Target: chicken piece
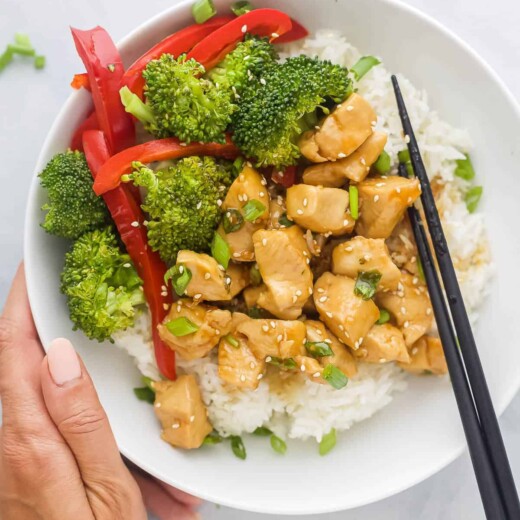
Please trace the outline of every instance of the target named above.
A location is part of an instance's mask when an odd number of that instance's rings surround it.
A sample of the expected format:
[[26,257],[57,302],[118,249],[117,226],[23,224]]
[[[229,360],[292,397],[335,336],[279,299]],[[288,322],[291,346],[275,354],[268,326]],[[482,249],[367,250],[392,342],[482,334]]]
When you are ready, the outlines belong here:
[[263,284],[256,286],[251,286],[244,290],[243,294],[244,300],[248,309],[256,306],[259,298],[261,294],[267,292],[268,290],[265,284]]
[[314,232],[323,233],[330,233],[334,235],[342,235],[353,230],[355,223],[348,210],[349,204],[349,193],[345,190],[334,188],[326,188],[319,186],[312,186],[304,184],[296,184],[287,189],[287,216],[299,225]]
[[284,319],[296,319],[302,314],[302,308],[312,291],[312,273],[309,266],[310,256],[302,230],[297,225],[288,228],[275,230],[258,230],[253,237],[256,260],[263,280],[268,290],[260,294],[257,302],[258,306],[267,310],[277,317]]
[[357,374],[357,364],[355,359],[348,348],[339,341],[325,326],[321,321],[313,320],[306,320],[305,322],[307,333],[307,341],[312,342],[327,342],[334,354],[333,356],[325,356],[318,359],[323,368],[331,363],[341,370],[347,377],[351,378]]
[[371,105],[357,93],[353,93],[342,103],[337,106],[332,113],[323,120],[318,129],[308,131],[303,134],[299,142],[300,151],[309,160],[317,163],[345,158],[359,148],[372,133],[377,117]]
[[397,176],[366,179],[358,185],[360,214],[356,224],[356,232],[360,235],[370,238],[388,238],[408,207],[412,205],[421,193],[419,179],[407,179]]
[[398,286],[397,291],[389,292],[378,292],[376,295],[376,300],[379,306],[388,310],[394,317],[398,326],[401,328],[407,346],[409,347],[414,343],[431,328],[433,321],[432,309],[430,299],[425,286],[419,279],[403,271]]
[[[182,299],[173,303],[169,312],[163,323],[158,326],[159,335],[163,341],[183,359],[190,360],[204,357],[216,346],[220,338],[230,332],[232,324],[231,312],[202,304],[195,304],[189,300]],[[198,331],[182,336],[176,336],[167,328],[167,323],[179,318],[185,318],[198,327]]]
[[236,333],[241,334],[246,338],[249,347],[257,359],[266,359],[266,357],[290,358],[300,355],[305,355],[305,350],[304,346],[306,335],[306,329],[304,323],[300,321],[291,321],[260,319],[248,319],[239,324],[236,328]]
[[355,281],[345,276],[334,275],[327,271],[315,283],[313,295],[316,307],[323,322],[336,336],[339,340],[355,350],[358,349],[364,337],[372,326],[379,318],[379,310],[372,300],[364,300],[354,293]]
[[378,286],[378,290],[396,290],[401,277],[401,273],[397,266],[392,262],[389,252],[383,239],[368,239],[361,236],[357,236],[339,245],[334,248],[332,256],[332,272],[335,274],[345,275],[355,279],[360,272],[364,272],[376,270],[382,275]]
[[385,363],[393,361],[397,361],[407,363],[410,359],[403,335],[399,329],[390,324],[386,323],[381,325],[375,324],[370,330],[365,337],[362,346],[355,352],[355,356],[361,360],[368,363]]
[[[246,337],[240,334],[236,333],[225,336],[220,340],[218,352],[218,373],[220,378],[227,383],[240,388],[256,389],[258,386],[264,374],[266,365],[265,360],[256,358],[249,347]],[[247,321],[247,316],[243,315],[246,319],[241,322]]]
[[403,268],[412,274],[418,275],[417,259],[418,255],[417,248],[411,226],[406,213],[396,226],[387,240],[386,243],[393,261],[399,268]]
[[173,446],[188,449],[195,449],[200,447],[206,437],[213,429],[207,417],[207,411],[202,399],[200,391],[194,375],[180,375],[175,381],[167,380],[154,382],[153,387],[155,391],[155,403],[154,410],[162,426],[161,438]]
[[191,272],[191,279],[186,288],[185,294],[193,298],[198,301],[229,301],[250,283],[248,266],[230,263],[226,272],[222,269],[214,258],[208,255],[185,250],[182,250],[178,253],[176,265],[182,265]]
[[296,356],[294,359],[297,365],[297,370],[304,374],[313,382],[321,384],[328,384],[327,381],[322,378],[323,367],[318,360],[311,357],[305,356]]
[[226,210],[238,210],[244,219],[244,207],[249,201],[254,200],[259,201],[266,209],[255,221],[251,222],[244,220],[242,226],[237,231],[226,233],[222,224],[218,227],[218,232],[226,241],[230,247],[232,259],[236,261],[240,261],[249,262],[254,260],[254,253],[252,236],[255,231],[265,228],[268,223],[270,214],[269,211],[270,199],[265,179],[254,169],[246,165],[230,187],[223,202],[222,207],[225,215]]
[[281,195],[271,199],[269,208],[270,214],[268,225],[268,229],[277,229],[285,227],[283,224],[280,224],[279,220],[282,215],[286,214],[286,208],[285,201]]
[[423,374],[432,373],[438,375],[443,375],[447,373],[448,369],[441,342],[438,337],[424,336],[413,344],[410,350],[410,363],[397,363],[402,369],[415,374]]
[[347,157],[336,161],[316,164],[306,168],[303,174],[303,183],[318,186],[318,185],[337,188],[343,185],[348,180],[359,182],[363,181],[367,176],[370,170],[370,166],[375,162],[383,151],[387,141],[387,134],[383,132],[374,131],[359,148]]

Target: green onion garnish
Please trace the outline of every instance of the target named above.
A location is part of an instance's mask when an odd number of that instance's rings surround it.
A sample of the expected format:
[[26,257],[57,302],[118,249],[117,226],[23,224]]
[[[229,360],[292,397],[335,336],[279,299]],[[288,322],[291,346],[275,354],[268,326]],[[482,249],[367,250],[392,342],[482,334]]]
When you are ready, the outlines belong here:
[[155,392],[148,387],[146,386],[147,387],[139,388],[134,388],[133,390],[135,395],[139,400],[144,401],[150,404],[153,404],[155,400]]
[[28,48],[33,48],[28,35],[21,33],[15,33],[14,39],[15,43],[21,46]]
[[349,187],[349,201],[350,213],[353,219],[357,220],[359,216],[359,197],[358,190],[357,186],[351,185]]
[[246,162],[244,158],[240,156],[236,158],[232,164],[232,168],[236,176],[242,171],[244,163]]
[[13,53],[13,54],[17,54],[27,56],[35,56],[36,52],[34,48],[30,48],[17,44],[8,44],[7,49]]
[[37,55],[34,59],[34,65],[36,69],[43,69],[45,66],[46,60],[45,56],[41,55]]
[[282,226],[286,227],[286,228],[290,227],[294,225],[294,222],[288,219],[287,214],[285,211],[278,219],[278,223]]
[[224,440],[223,437],[214,430],[209,434],[206,436],[203,442],[204,445],[215,445],[220,443]]
[[368,300],[372,298],[377,290],[377,286],[382,276],[380,272],[376,270],[364,272],[359,272],[356,281],[354,289],[355,294],[360,297],[364,300]]
[[373,165],[374,167],[379,173],[384,174],[389,172],[391,168],[391,159],[388,153],[387,152],[383,150],[383,151]]
[[222,218],[222,222],[224,230],[226,234],[231,233],[237,231],[242,227],[244,223],[244,219],[241,213],[236,209],[229,209],[225,211],[225,212]]
[[245,0],[241,0],[236,2],[232,4],[230,8],[233,13],[237,16],[243,15],[244,14],[253,10],[253,7],[250,2]]
[[322,457],[327,454],[335,447],[336,443],[336,431],[333,427],[329,433],[325,434],[322,438],[319,444],[319,453]]
[[239,341],[231,334],[225,335],[223,339],[234,348],[238,349],[240,345]]
[[398,152],[398,157],[399,163],[401,163],[405,164],[407,172],[409,177],[413,177],[414,176],[413,167],[411,161],[410,154],[408,149],[405,149]]
[[261,284],[262,282],[262,277],[261,275],[257,264],[253,264],[250,269],[250,281],[252,285],[256,286]]
[[329,363],[324,369],[322,373],[322,378],[328,382],[332,387],[336,389],[340,389],[346,386],[348,382],[348,378],[340,369],[333,365]]
[[270,360],[266,362],[274,366],[277,366],[283,369],[290,370],[297,368],[297,364],[295,360],[292,358],[288,358],[284,359],[277,357],[269,356]]
[[323,341],[315,342],[309,342],[305,342],[305,347],[307,351],[312,357],[317,358],[322,357],[333,356],[334,354],[330,346],[327,342]]
[[418,274],[420,279],[424,284],[426,281],[424,271],[421,259],[418,256],[417,258],[417,262]]
[[287,446],[284,440],[274,434],[272,434],[270,438],[270,444],[274,451],[281,454],[285,454],[287,450]]
[[121,101],[124,107],[126,112],[131,114],[143,123],[156,124],[156,119],[150,107],[147,105],[135,94],[126,86],[123,86],[119,92]]
[[192,7],[192,12],[194,19],[196,23],[201,24],[205,22],[211,18],[216,14],[216,10],[212,0],[197,0]]
[[465,154],[465,159],[455,161],[457,165],[454,172],[455,175],[467,181],[472,180],[475,176],[475,172],[472,163],[470,159],[469,154]]
[[474,186],[467,191],[464,198],[469,213],[473,213],[476,209],[478,205],[482,195],[483,191],[483,186]]
[[152,379],[146,376],[142,376],[141,379],[145,386],[155,393],[154,384],[155,381]]
[[253,435],[264,437],[269,436],[272,434],[271,430],[267,428],[262,426],[263,427],[258,427],[254,430]]
[[197,332],[199,329],[199,327],[186,317],[180,317],[175,319],[171,320],[166,323],[166,326],[169,332],[178,337],[185,336]]
[[259,201],[255,199],[250,199],[243,207],[244,215],[244,219],[249,222],[253,222],[265,213],[267,207]]
[[373,56],[362,56],[350,70],[353,74],[357,81],[358,81],[370,70],[375,66],[381,63],[380,60]]
[[229,245],[219,233],[215,232],[211,245],[211,251],[212,255],[219,264],[226,268],[228,267],[231,256],[231,251]]
[[231,444],[231,448],[236,457],[237,457],[242,460],[245,460],[247,455],[245,447],[242,440],[240,436],[231,436],[230,438]]
[[259,319],[263,317],[264,313],[263,309],[260,308],[256,306],[254,306],[247,310],[247,315],[251,318],[255,319]]
[[174,289],[177,295],[181,296],[185,294],[186,289],[190,282],[192,277],[191,271],[181,263],[176,265],[166,271],[164,278],[165,284],[167,284],[170,279]]
[[8,49],[7,48],[0,56],[0,71],[2,71],[13,59],[13,53]]
[[385,309],[380,309],[380,313],[379,318],[376,322],[376,323],[381,325],[388,322],[390,319],[390,313]]

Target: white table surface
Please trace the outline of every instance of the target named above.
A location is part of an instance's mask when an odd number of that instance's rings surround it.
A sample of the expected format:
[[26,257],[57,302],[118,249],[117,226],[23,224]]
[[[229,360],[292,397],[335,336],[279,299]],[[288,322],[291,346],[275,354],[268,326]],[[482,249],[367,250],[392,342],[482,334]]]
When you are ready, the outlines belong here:
[[[0,207],[0,303],[5,301],[11,279],[22,256],[22,240],[24,213],[28,188],[36,159],[50,125],[69,92],[69,82],[73,73],[81,70],[68,30],[69,25],[85,28],[98,24],[105,26],[116,41],[145,19],[168,7],[176,0],[148,0],[144,3],[125,0],[0,0],[0,50],[17,30],[28,33],[37,49],[48,57],[45,71],[36,71],[28,64],[14,64],[0,74],[0,179],[4,195]],[[499,73],[516,96],[520,97],[520,1],[511,0],[405,0],[439,20],[471,44]],[[467,453],[443,471],[411,489],[387,500],[348,512],[319,516],[317,520],[437,520],[482,519],[483,515],[468,455]],[[501,424],[516,479],[520,484],[520,395],[502,417]],[[250,514],[208,504],[202,510],[203,518],[209,520],[260,520],[269,518],[263,515]]]

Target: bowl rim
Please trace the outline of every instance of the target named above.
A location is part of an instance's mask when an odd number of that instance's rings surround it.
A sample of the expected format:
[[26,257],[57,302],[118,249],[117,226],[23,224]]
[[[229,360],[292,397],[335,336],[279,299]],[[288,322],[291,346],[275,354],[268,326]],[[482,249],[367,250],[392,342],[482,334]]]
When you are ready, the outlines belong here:
[[[56,131],[62,121],[81,94],[79,90],[70,94],[56,116],[47,134],[36,162],[26,204],[23,244],[23,256],[26,267],[26,275],[29,300],[32,308],[32,297],[37,287],[37,281],[32,275],[32,262],[27,255],[33,234],[31,215],[37,202],[37,192],[39,188],[38,175],[43,161],[52,145]],[[498,87],[520,121],[520,104],[508,87],[491,65],[469,44],[453,31],[430,15],[400,0],[376,0],[380,2],[409,13],[420,19],[453,43],[461,48],[474,59]],[[357,508],[380,501],[405,491],[429,478],[448,466],[466,450],[465,441],[447,453],[435,465],[415,474],[413,478],[394,484],[390,483],[386,491],[373,496],[370,500],[349,501],[348,510]],[[127,45],[132,41],[148,31],[161,19],[192,4],[194,0],[181,0],[146,20],[128,33],[115,44],[119,49]],[[281,515],[322,514],[344,511],[344,507],[337,506],[304,511],[295,509],[291,511],[285,510],[268,509],[260,507],[248,507],[247,512]],[[120,441],[118,446],[122,455],[146,472],[164,482],[171,482],[169,475],[157,470],[150,466],[138,456],[132,455]],[[244,508],[235,502],[214,496],[209,492],[202,492],[189,486],[175,485],[181,490],[199,497],[207,501],[233,508]],[[503,395],[494,402],[498,416],[502,415],[520,389],[520,379]],[[33,315],[37,330],[43,330],[44,326],[38,315]]]

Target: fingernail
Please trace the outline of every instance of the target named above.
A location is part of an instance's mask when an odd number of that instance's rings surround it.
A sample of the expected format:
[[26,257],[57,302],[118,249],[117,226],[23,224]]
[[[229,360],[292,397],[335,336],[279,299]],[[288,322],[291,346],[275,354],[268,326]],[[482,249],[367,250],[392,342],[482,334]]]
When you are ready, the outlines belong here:
[[78,357],[71,342],[63,338],[58,338],[53,340],[48,350],[47,355],[48,365],[50,374],[56,385],[61,386],[81,377],[81,368]]

